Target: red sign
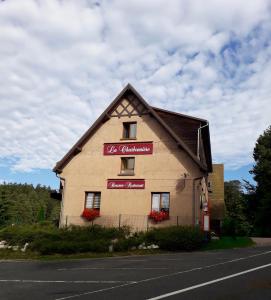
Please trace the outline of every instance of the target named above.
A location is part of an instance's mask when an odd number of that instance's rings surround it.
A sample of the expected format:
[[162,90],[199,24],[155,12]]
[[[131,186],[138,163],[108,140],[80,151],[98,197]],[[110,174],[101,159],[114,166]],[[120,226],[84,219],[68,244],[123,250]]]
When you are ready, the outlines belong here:
[[133,142],[131,143],[105,143],[104,146],[104,155],[135,155],[152,154],[153,152],[153,143],[151,142]]
[[143,179],[122,180],[120,179],[108,179],[107,184],[107,188],[110,189],[144,189],[145,187],[145,180]]

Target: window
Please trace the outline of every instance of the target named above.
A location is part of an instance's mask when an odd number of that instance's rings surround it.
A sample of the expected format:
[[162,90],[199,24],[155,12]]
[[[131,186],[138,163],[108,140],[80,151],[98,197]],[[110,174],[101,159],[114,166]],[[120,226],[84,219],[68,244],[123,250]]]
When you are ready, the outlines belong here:
[[135,158],[133,157],[122,157],[121,160],[121,174],[131,175],[135,175],[134,174]]
[[169,207],[170,193],[152,193],[152,211],[160,211],[169,212]]
[[136,122],[127,122],[123,123],[123,138],[126,139],[134,139],[136,138],[137,124]]
[[99,192],[86,192],[85,208],[94,209],[100,210],[101,197],[101,193]]

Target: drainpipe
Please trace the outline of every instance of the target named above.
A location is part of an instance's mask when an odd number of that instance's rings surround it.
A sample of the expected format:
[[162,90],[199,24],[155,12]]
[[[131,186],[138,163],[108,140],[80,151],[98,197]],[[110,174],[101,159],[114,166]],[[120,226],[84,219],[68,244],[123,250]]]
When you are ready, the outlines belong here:
[[200,150],[200,139],[201,129],[210,125],[209,124],[207,121],[207,124],[204,125],[199,127],[197,131],[197,156],[199,160],[200,156],[200,152],[199,154]]

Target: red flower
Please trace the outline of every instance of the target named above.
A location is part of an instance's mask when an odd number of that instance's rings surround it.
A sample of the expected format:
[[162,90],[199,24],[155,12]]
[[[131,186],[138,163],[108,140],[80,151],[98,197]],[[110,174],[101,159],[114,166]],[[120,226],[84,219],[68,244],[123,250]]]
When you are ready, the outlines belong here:
[[100,214],[99,210],[95,209],[93,209],[85,208],[82,214],[81,213],[81,217],[85,218],[86,220],[91,221],[100,216]]
[[160,222],[164,220],[168,220],[169,218],[169,213],[164,211],[151,211],[149,215],[149,218],[153,220],[153,221],[157,223],[158,222]]

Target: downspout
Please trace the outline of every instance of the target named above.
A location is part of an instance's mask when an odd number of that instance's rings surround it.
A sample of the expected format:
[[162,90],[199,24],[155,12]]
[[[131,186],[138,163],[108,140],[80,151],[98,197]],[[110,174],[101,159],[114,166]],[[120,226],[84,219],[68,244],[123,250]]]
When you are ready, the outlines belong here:
[[200,158],[200,139],[201,129],[210,125],[209,124],[207,121],[207,124],[204,125],[199,127],[197,131],[197,156],[199,160]]

